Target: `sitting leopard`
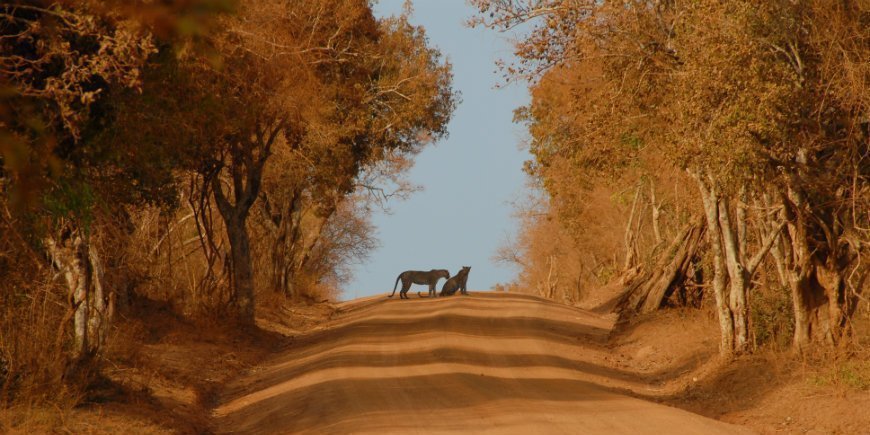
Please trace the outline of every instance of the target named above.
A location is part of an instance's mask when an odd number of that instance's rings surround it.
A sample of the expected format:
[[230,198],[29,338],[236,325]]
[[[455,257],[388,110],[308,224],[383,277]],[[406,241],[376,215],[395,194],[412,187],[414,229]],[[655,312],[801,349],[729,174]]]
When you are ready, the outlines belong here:
[[448,279],[443,286],[441,291],[440,296],[450,296],[456,293],[459,289],[462,295],[467,295],[467,283],[468,275],[471,269],[471,266],[464,266],[456,275]]
[[433,269],[429,271],[406,271],[401,273],[397,278],[392,294],[387,297],[394,297],[399,280],[402,282],[402,288],[400,292],[400,299],[408,299],[407,293],[412,284],[429,285],[429,295],[433,297],[436,295],[436,284],[441,277],[446,279],[450,277],[449,271],[442,269]]

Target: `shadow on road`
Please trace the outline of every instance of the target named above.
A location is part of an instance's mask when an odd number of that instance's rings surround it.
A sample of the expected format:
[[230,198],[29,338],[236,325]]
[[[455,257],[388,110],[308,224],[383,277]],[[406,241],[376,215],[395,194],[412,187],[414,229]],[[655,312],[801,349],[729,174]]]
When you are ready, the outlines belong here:
[[[254,432],[267,421],[269,427],[280,427],[282,432],[293,433],[302,431],[317,432],[324,425],[335,426],[346,420],[353,420],[376,414],[393,414],[399,419],[414,418],[414,414],[448,410],[457,410],[505,400],[586,401],[590,400],[603,401],[615,396],[595,384],[581,381],[560,379],[516,379],[457,373],[408,377],[399,380],[402,386],[379,379],[347,379],[328,381],[283,393],[258,402],[255,406],[248,406],[220,420],[218,427],[230,427],[239,432]],[[474,394],[468,394],[460,388],[452,395],[442,395],[436,386],[459,385],[473,388]],[[394,396],[396,400],[386,405],[380,401],[363,399],[370,396]],[[354,392],[359,392],[360,400],[348,405],[346,397],[353,396]],[[332,407],[340,403],[340,412]],[[409,384],[420,387],[408,388]]]

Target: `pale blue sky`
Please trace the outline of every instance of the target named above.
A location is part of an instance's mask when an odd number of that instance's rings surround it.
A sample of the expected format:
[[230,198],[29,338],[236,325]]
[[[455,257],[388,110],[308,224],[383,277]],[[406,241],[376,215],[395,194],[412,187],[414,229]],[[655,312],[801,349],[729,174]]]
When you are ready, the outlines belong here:
[[[512,110],[528,102],[528,94],[524,83],[495,89],[500,80],[494,61],[511,56],[511,46],[505,35],[481,28],[469,29],[462,23],[475,12],[464,0],[415,0],[410,21],[425,28],[431,44],[437,47],[453,64],[454,88],[461,92],[461,101],[449,125],[449,138],[429,147],[418,156],[409,176],[411,182],[424,188],[405,201],[392,201],[389,205],[391,214],[377,212],[373,219],[378,231],[380,247],[373,252],[368,262],[354,268],[354,279],[345,286],[343,298],[350,299],[392,291],[397,274],[405,270],[425,270],[444,267],[454,274],[464,265],[472,267],[467,287],[473,290],[491,289],[494,284],[511,281],[517,271],[493,262],[492,256],[507,234],[513,238],[517,230],[510,203],[522,194],[524,183],[522,164],[529,156],[520,146],[526,133],[522,127],[512,123]],[[379,0],[374,9],[378,16],[395,15],[401,13],[403,0]]]

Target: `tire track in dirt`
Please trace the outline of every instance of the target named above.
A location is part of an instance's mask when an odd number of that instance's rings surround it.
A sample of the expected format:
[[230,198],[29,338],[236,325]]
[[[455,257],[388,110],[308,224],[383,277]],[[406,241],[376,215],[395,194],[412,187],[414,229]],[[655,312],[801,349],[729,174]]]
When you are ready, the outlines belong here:
[[631,397],[620,392],[625,385],[638,386],[642,381],[633,374],[606,366],[601,360],[602,346],[612,326],[612,319],[526,295],[480,292],[464,297],[400,300],[378,297],[344,303],[339,308],[339,315],[323,328],[296,339],[293,347],[227,387],[221,403],[214,411],[221,433],[570,433],[731,434],[749,431],[677,409]]

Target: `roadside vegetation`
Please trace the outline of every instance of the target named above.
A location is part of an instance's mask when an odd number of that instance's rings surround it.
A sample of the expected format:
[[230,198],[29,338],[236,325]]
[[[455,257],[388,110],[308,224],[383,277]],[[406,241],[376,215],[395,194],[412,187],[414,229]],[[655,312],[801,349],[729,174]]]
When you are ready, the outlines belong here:
[[480,13],[470,24],[504,31],[524,24],[528,33],[515,43],[516,62],[503,64],[506,81],[529,80],[532,102],[516,111],[516,120],[529,128],[532,158],[525,167],[536,194],[518,208],[523,233],[499,252],[500,259],[520,265],[521,275],[514,288],[566,301],[576,300],[584,291],[620,279],[627,290],[617,305],[624,316],[651,312],[665,305],[711,306],[719,322],[719,351],[724,356],[748,353],[767,343],[786,344],[800,352],[847,346],[855,336],[855,316],[866,316],[870,245],[870,44],[870,5],[862,1],[697,1],[693,2],[653,1],[602,2],[577,0],[473,1]]
[[0,5],[0,341],[0,408],[9,409],[23,404],[36,409],[64,409],[92,400],[109,367],[116,367],[126,340],[154,335],[136,332],[137,319],[153,318],[153,310],[170,312],[168,324],[210,325],[232,336],[258,333],[254,318],[262,307],[331,299],[348,276],[348,266],[363,259],[376,244],[369,215],[387,196],[404,195],[413,190],[402,177],[417,153],[443,136],[458,97],[451,88],[451,65],[428,43],[424,30],[408,23],[407,16],[376,19],[367,0],[240,0],[144,1],[7,1]]
[[[516,61],[501,64],[505,82],[529,83],[531,103],[516,110],[515,120],[528,128],[531,157],[525,168],[533,194],[516,205],[521,232],[498,251],[495,258],[518,267],[519,277],[502,289],[535,294],[567,303],[616,310],[622,333],[655,347],[665,358],[681,349],[695,349],[696,355],[718,354],[718,376],[706,374],[707,382],[735,375],[732,382],[715,383],[706,391],[731,404],[699,399],[688,390],[675,398],[676,404],[717,418],[730,409],[761,409],[751,398],[780,396],[771,403],[803,403],[787,412],[834,416],[823,432],[854,417],[829,411],[843,394],[841,387],[865,397],[870,338],[870,126],[870,3],[863,1],[698,1],[472,0],[479,13],[469,23],[499,31],[523,29],[515,44]],[[696,330],[658,311],[667,308],[696,323],[715,322],[715,328],[677,339],[637,335],[637,329],[672,336],[679,329]],[[761,367],[773,362],[784,370],[778,374]],[[642,325],[658,322],[673,325],[669,328]],[[777,389],[780,382],[791,383],[792,389]],[[807,384],[823,389],[806,393]]]

